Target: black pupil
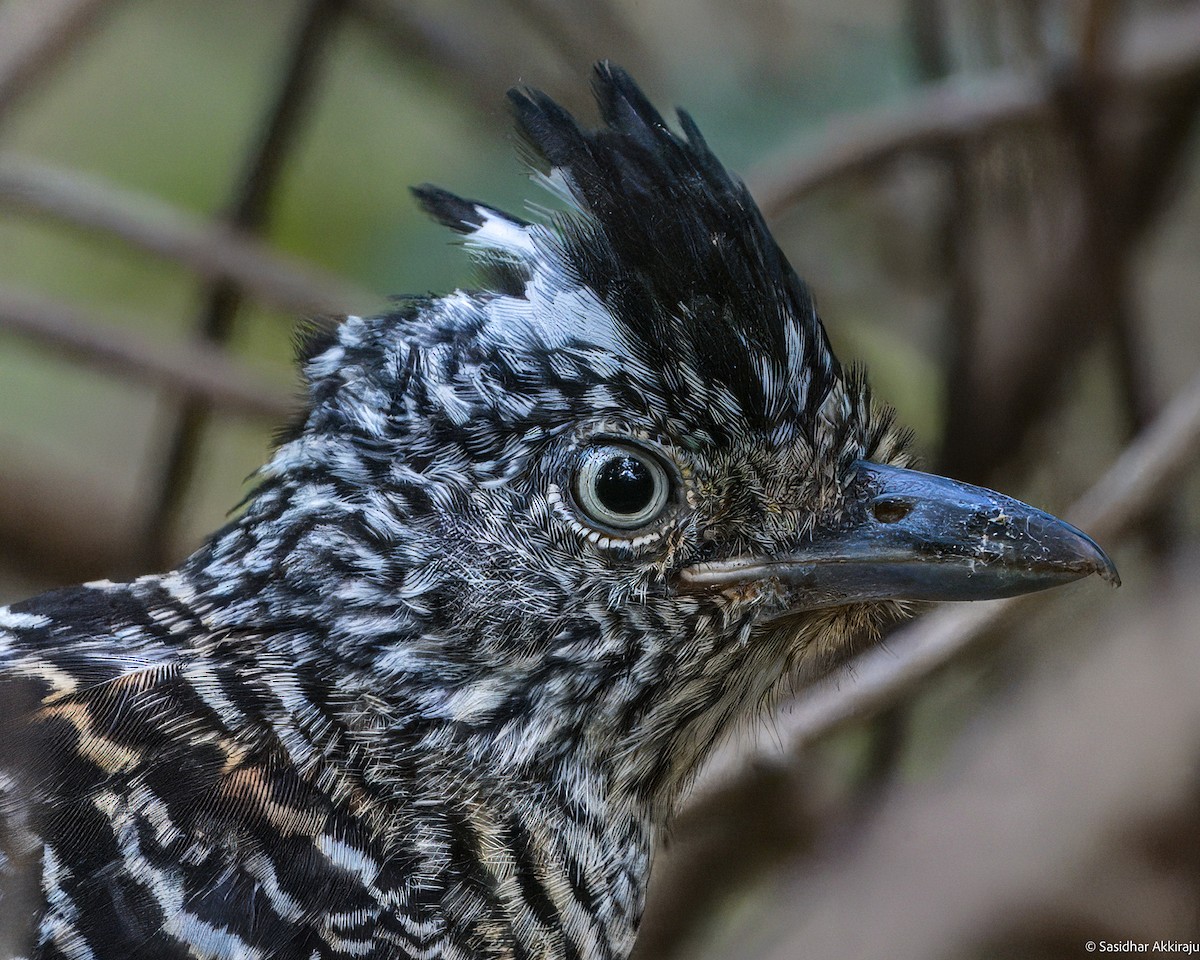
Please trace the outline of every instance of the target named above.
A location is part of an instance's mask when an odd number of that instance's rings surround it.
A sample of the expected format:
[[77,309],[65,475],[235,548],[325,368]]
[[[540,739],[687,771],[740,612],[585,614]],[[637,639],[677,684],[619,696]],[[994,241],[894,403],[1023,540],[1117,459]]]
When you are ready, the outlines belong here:
[[654,478],[647,466],[641,460],[629,455],[619,455],[607,460],[597,472],[595,482],[595,495],[606,508],[615,514],[634,515],[646,508],[653,500],[655,489]]

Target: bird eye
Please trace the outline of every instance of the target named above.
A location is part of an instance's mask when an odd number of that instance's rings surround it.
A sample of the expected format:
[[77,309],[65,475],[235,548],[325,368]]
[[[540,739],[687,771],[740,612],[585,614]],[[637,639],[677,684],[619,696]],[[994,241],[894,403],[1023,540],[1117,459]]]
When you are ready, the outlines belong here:
[[576,498],[579,506],[589,519],[600,525],[623,530],[635,529],[646,525],[659,517],[668,503],[670,482],[666,469],[653,455],[626,445],[610,444],[589,449],[584,455],[576,480]]

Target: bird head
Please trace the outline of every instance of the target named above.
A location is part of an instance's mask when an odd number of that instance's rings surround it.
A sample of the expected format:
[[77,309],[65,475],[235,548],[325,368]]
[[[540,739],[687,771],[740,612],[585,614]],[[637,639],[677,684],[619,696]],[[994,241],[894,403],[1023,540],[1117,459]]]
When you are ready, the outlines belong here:
[[336,655],[364,665],[378,691],[404,703],[390,713],[484,735],[490,760],[525,770],[562,763],[586,749],[627,789],[650,800],[672,797],[717,737],[739,718],[767,704],[794,679],[819,673],[845,656],[905,600],[1001,597],[1114,570],[1093,542],[1067,524],[999,494],[910,470],[906,435],[871,398],[863,375],[838,363],[806,289],[775,242],[744,185],[723,169],[686,113],[674,132],[624,72],[600,63],[593,79],[603,125],[590,131],[539,91],[513,91],[509,97],[536,177],[562,204],[530,221],[427,185],[414,191],[426,211],[460,235],[482,270],[481,289],[403,301],[388,317],[347,320],[313,338],[303,352],[310,402],[303,424],[278,450],[247,519],[284,553],[273,568],[295,598],[320,597]]

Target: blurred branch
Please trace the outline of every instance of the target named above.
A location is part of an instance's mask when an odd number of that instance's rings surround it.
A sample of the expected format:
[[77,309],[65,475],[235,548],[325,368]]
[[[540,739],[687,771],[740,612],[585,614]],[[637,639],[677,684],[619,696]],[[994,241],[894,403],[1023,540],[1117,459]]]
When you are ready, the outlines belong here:
[[[839,178],[869,170],[906,152],[923,151],[994,132],[1005,126],[1053,118],[1056,98],[1053,87],[1027,74],[999,71],[968,81],[955,79],[928,85],[907,102],[828,122],[816,148],[793,145],[765,160],[746,179],[767,219],[777,218],[806,195]],[[1200,72],[1200,8],[1191,7],[1182,11],[1150,17],[1131,27],[1129,39],[1113,52],[1112,81],[1130,91],[1181,81]]]
[[138,248],[176,262],[208,279],[231,278],[262,302],[288,311],[306,313],[342,313],[368,307],[381,297],[271,250],[260,242],[231,229],[210,223],[165,203],[76,173],[57,169],[9,154],[0,155],[0,206],[46,216],[89,230],[117,237]]
[[1095,75],[1104,70],[1111,52],[1111,45],[1115,35],[1115,27],[1119,12],[1117,0],[1086,0],[1083,12],[1083,22],[1080,34],[1079,49],[1081,66],[1085,72]]
[[[1100,185],[1095,164],[1076,153],[1072,172],[1059,189],[1075,191],[1074,201],[1063,203],[1054,247],[1047,247],[1038,260],[1028,262],[1030,292],[1025,297],[994,303],[989,325],[993,334],[988,351],[976,350],[968,374],[975,383],[947,413],[944,469],[956,476],[987,484],[995,467],[1019,448],[1029,429],[1052,410],[1071,371],[1084,354],[1079,345],[1111,331],[1132,350],[1137,350],[1127,332],[1130,294],[1127,277],[1135,245],[1149,233],[1186,166],[1187,146],[1200,114],[1200,76],[1191,76],[1169,95],[1156,96],[1139,116],[1140,126],[1130,131],[1127,116],[1105,116],[1102,126],[1123,122],[1125,132],[1091,149],[1102,153],[1112,170]],[[1072,92],[1072,77],[1060,84],[1061,127],[1069,131],[1082,120],[1069,102],[1088,98],[1085,90]],[[1149,393],[1147,378],[1134,358],[1127,358],[1118,371],[1130,381],[1129,391]],[[1148,421],[1154,402],[1150,398],[1136,402],[1135,415]],[[1091,220],[1086,212],[1089,189],[1092,195]]]
[[[940,325],[948,342],[942,358],[947,407],[961,402],[960,392],[969,387],[970,379],[961,375],[979,319],[979,298],[973,270],[977,213],[971,186],[972,152],[969,141],[956,141],[933,151],[941,186],[931,233],[938,270],[949,291]],[[856,789],[860,807],[880,797],[896,775],[911,736],[911,704],[899,703],[872,717],[866,762]],[[908,0],[906,11],[907,31],[914,67],[923,83],[941,82],[954,71],[946,14],[940,0]]]
[[[943,423],[951,423],[955,409],[963,405],[973,384],[968,372],[981,323],[981,290],[974,268],[978,257],[979,204],[973,188],[972,173],[976,153],[967,139],[943,145],[934,152],[945,184],[935,227],[936,252],[942,279],[949,293],[940,325],[945,335],[942,381],[945,389]],[[910,35],[919,73],[928,82],[944,82],[953,69],[945,14],[939,0],[909,0]],[[943,434],[938,461],[939,469],[945,469],[947,441]]]
[[706,794],[703,803],[691,804],[672,822],[669,839],[656,856],[645,913],[630,960],[666,960],[694,955],[705,928],[730,890],[751,888],[765,872],[777,870],[811,848],[818,838],[821,815],[809,771],[802,763],[791,767],[758,768],[728,796],[718,789]]
[[[402,68],[411,69],[415,65],[434,71],[438,79],[467,99],[479,117],[489,123],[506,125],[507,116],[500,93],[515,83],[535,83],[543,88],[561,91],[565,106],[586,106],[578,81],[591,61],[606,56],[617,57],[650,87],[659,71],[657,58],[649,56],[640,35],[627,26],[621,10],[610,0],[506,0],[488,5],[466,3],[452,4],[414,3],[409,0],[347,0],[351,13],[367,27],[371,36],[392,54]],[[487,16],[463,16],[464,8],[482,9],[487,6]]]
[[[962,655],[1034,598],[1022,597],[1007,600],[941,608],[891,634],[886,645],[869,650],[801,694],[768,725],[720,751],[709,766],[696,790],[700,794],[757,763],[777,762],[845,724],[896,703],[935,672]],[[1198,374],[1175,398],[1149,428],[1137,437],[1095,486],[1068,511],[1067,517],[1103,541],[1120,539],[1140,518],[1155,507],[1200,457],[1200,378]]]
[[0,289],[0,331],[9,331],[83,363],[175,393],[202,396],[208,403],[233,412],[281,421],[295,412],[297,404],[290,391],[268,387],[260,382],[261,378],[228,357],[223,350],[200,342],[185,347],[157,345],[129,331],[101,323],[68,306]]
[[575,22],[571,11],[564,9],[562,2],[546,2],[542,0],[503,0],[510,8],[548,40],[562,61],[579,69],[588,63],[591,57],[588,47],[577,34]]
[[[309,0],[289,49],[275,95],[255,133],[255,141],[248,151],[225,221],[228,226],[246,235],[263,231],[279,179],[312,98],[320,63],[332,40],[344,9],[343,0]],[[172,414],[154,493],[147,513],[142,537],[148,565],[156,568],[168,559],[169,546],[196,462],[211,406],[203,396],[190,396]],[[245,293],[234,278],[220,277],[210,282],[204,293],[204,304],[197,324],[199,335],[208,343],[224,343],[230,338]]]
[[[657,51],[648,50],[642,34],[626,18],[626,11],[618,0],[572,0],[570,6],[574,17],[581,22],[580,29],[590,40],[594,60],[602,57],[617,58],[619,63],[637,77],[647,77],[650,84],[662,76],[662,58]],[[578,73],[584,65],[572,64],[572,68]]]
[[1026,75],[1004,72],[969,83],[956,79],[925,85],[914,100],[828,121],[820,135],[806,137],[804,143],[788,147],[762,161],[745,178],[766,218],[776,219],[807,195],[836,180],[872,169],[908,151],[926,150],[1011,125],[1048,117],[1048,102],[1038,81]]
[[1101,538],[1120,538],[1148,511],[1167,498],[1200,458],[1200,376],[1196,376],[1179,393],[1148,428],[1136,438],[1098,482],[1073,505],[1067,515],[1070,520]]
[[[1117,7],[1115,0],[1090,0],[1085,6],[1078,67],[1073,81],[1060,85],[1060,116],[1075,163],[1075,176],[1083,203],[1081,250],[1092,268],[1085,276],[1099,308],[1091,313],[1090,324],[1108,329],[1117,347],[1112,352],[1127,438],[1147,428],[1156,413],[1151,367],[1133,303],[1132,245],[1157,211],[1157,205],[1141,201],[1135,210],[1125,196],[1132,189],[1140,195],[1161,191],[1172,181],[1172,171],[1188,156],[1183,147],[1196,121],[1200,86],[1193,81],[1190,94],[1178,93],[1154,112],[1157,129],[1135,138],[1131,150],[1127,137],[1115,138],[1111,129],[1119,89],[1111,83],[1109,62],[1115,42]],[[1141,520],[1153,553],[1161,558],[1173,544],[1172,504],[1166,502]],[[1043,414],[1043,404],[1023,404],[1032,421]],[[1074,352],[1074,335],[1059,338],[1065,355]],[[1161,136],[1165,121],[1176,135],[1169,143]],[[1058,311],[1038,319],[1071,318],[1069,311]],[[1031,337],[1031,353],[1039,348],[1038,339]],[[1025,368],[1040,366],[1033,357]],[[1030,376],[1051,372],[1035,370]],[[1058,362],[1060,371],[1070,365]]]
[[0,8],[0,118],[6,117],[14,103],[91,31],[105,9],[113,4],[113,0],[16,0]]
[[[896,960],[943,957],[1083,956],[1086,940],[1194,939],[1195,888],[1165,882],[1160,870],[1148,876],[1140,844],[1148,826],[1174,820],[1180,825],[1176,848],[1193,836],[1200,704],[1194,694],[1194,678],[1200,665],[1194,627],[1200,608],[1196,598],[1182,582],[1176,592],[1160,591],[1090,644],[1090,656],[1073,670],[1046,669],[975,730],[948,759],[943,774],[896,790],[851,844],[830,845],[785,881],[774,882],[770,904],[733,932],[737,948],[721,954],[746,959],[886,957]],[[1063,931],[1067,948],[1050,954],[998,949],[1003,936],[1028,937],[1033,920],[1060,912],[1081,917]]]
[[405,67],[415,61],[434,70],[452,87],[465,95],[478,115],[485,118],[496,118],[498,104],[497,93],[513,82],[515,74],[509,72],[497,56],[481,55],[473,36],[465,35],[466,25],[449,19],[444,20],[401,0],[347,0],[353,13],[367,26],[372,37],[382,43]]
[[[49,464],[39,465],[35,472],[22,472],[20,454],[7,449],[0,481],[0,553],[14,560],[22,575],[45,584],[64,584],[102,577],[123,577],[135,574],[144,566],[136,557],[130,531],[135,525],[133,505],[140,503],[140,492],[129,485],[98,482],[90,469],[76,475],[55,473]],[[129,331],[103,324],[66,305],[0,290],[0,329],[39,343],[82,362],[168,391],[200,394],[213,404],[234,412],[279,421],[293,414],[298,407],[289,390],[263,385],[256,374],[230,358],[223,350],[204,343],[166,346],[149,342]]]
[[102,577],[127,578],[139,572],[133,560],[129,533],[132,517],[129,502],[138,492],[98,480],[90,468],[72,474],[55,468],[49,463],[22,465],[28,458],[6,456],[0,479],[0,556],[25,578],[40,587],[83,582]]
[[657,58],[648,57],[638,35],[629,29],[618,10],[610,0],[585,0],[581,2],[565,2],[561,0],[503,0],[507,5],[550,43],[564,66],[570,73],[579,74],[594,60],[615,57],[647,86],[652,86],[656,75],[660,73]]

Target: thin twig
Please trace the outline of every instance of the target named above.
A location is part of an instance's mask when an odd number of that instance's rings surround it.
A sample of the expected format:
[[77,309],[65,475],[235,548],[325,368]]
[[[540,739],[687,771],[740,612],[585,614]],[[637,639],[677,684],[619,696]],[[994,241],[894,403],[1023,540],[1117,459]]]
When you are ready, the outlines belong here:
[[228,411],[278,421],[293,413],[297,404],[289,391],[262,385],[261,378],[230,358],[223,350],[200,342],[186,347],[155,344],[130,331],[106,324],[67,305],[0,289],[0,331],[8,331],[47,346],[79,362],[96,367],[178,394],[201,396],[212,405]]
[[[1006,70],[968,81],[954,80],[928,85],[908,101],[830,122],[820,136],[818,148],[791,145],[760,164],[746,179],[766,217],[776,218],[805,196],[836,179],[871,169],[906,152],[928,149],[994,132],[1005,126],[1049,119],[1053,114],[1053,92],[1036,78]],[[1184,79],[1200,70],[1200,7],[1175,13],[1158,15],[1130,29],[1130,39],[1114,52],[1113,82],[1132,91]]]
[[[780,762],[808,744],[851,721],[866,717],[895,703],[938,670],[959,657],[1033,598],[1022,598],[941,608],[890,635],[887,645],[869,650],[809,689],[774,718],[772,724],[721,750],[707,769],[696,792],[705,791],[754,764]],[[1067,517],[1101,540],[1111,542],[1123,537],[1200,458],[1200,373],[1175,398],[1149,428],[1136,438],[1106,473],[1067,513]]]
[[20,0],[5,6],[0,12],[0,118],[7,116],[12,106],[43,75],[57,64],[81,40],[89,34],[105,9],[113,4],[113,0]]
[[55,168],[7,153],[0,156],[0,206],[50,217],[87,230],[119,238],[136,247],[180,264],[209,279],[231,278],[261,302],[292,312],[309,313],[340,313],[365,309],[382,299],[377,295],[272,250],[251,237],[205,221],[168,204],[77,173]]

